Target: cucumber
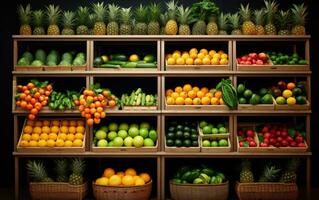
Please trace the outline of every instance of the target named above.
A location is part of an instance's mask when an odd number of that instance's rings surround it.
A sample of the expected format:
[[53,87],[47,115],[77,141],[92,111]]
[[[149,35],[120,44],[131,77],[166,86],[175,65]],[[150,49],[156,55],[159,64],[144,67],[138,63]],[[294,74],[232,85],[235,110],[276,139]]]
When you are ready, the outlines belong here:
[[98,67],[102,68],[119,68],[122,66],[115,64],[103,64]]
[[144,92],[142,95],[141,106],[145,106],[146,101],[145,98],[146,96]]
[[114,54],[110,56],[111,60],[122,61],[127,61],[127,59],[126,55],[122,54]]
[[137,64],[136,62],[128,62],[125,64],[121,66],[124,68],[136,68]]
[[118,60],[112,60],[105,63],[107,64],[118,65],[122,66],[126,64],[126,62]]
[[136,68],[155,68],[158,66],[154,63],[137,63]]

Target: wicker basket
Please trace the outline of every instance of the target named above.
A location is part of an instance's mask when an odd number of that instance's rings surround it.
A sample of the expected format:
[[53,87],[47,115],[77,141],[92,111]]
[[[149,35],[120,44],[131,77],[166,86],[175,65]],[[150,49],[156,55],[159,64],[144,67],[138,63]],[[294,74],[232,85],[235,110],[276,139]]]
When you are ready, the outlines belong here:
[[220,184],[216,185],[206,184],[175,184],[171,182],[170,183],[170,188],[171,198],[174,200],[224,200],[228,199],[229,189],[229,183],[227,180],[227,182]]
[[259,183],[241,183],[237,182],[236,185],[236,191],[237,195],[240,200],[294,200],[298,198],[298,188],[296,184],[292,183]]
[[78,186],[71,185],[67,183],[53,182],[38,183],[36,182],[30,182],[29,187],[30,194],[32,199],[35,200],[81,200],[87,195],[88,191],[88,184],[86,183],[83,184]]
[[146,200],[150,199],[150,197],[152,189],[152,181],[150,181],[150,182],[142,186],[133,186],[129,187],[123,186],[115,186],[117,187],[109,186],[100,186],[96,185],[93,181],[93,193],[96,200]]

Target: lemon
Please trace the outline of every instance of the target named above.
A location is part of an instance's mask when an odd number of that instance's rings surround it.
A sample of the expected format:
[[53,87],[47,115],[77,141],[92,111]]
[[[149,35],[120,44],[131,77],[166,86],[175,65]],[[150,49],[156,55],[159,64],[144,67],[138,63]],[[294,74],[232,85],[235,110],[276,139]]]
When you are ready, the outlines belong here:
[[172,54],[172,58],[176,59],[181,57],[181,54],[177,52],[176,52]]
[[292,96],[292,91],[287,89],[283,91],[283,94],[282,92],[283,97],[288,98]]
[[187,97],[187,99],[186,97],[184,101],[185,105],[192,105],[193,104],[193,100],[191,98]]
[[212,58],[216,53],[216,51],[214,50],[210,50],[209,53],[209,54]]
[[34,131],[33,130],[32,126],[27,125],[27,126],[24,127],[24,131],[23,132],[25,133],[30,134]]
[[59,131],[59,127],[54,125],[54,126],[51,127],[51,132],[54,133],[58,133]]
[[83,140],[84,136],[82,133],[77,133],[74,135],[76,140],[77,139]]
[[138,186],[145,185],[145,183],[144,179],[143,179],[139,177],[140,178],[136,178],[135,182],[135,186]]
[[69,133],[68,135],[67,133],[66,139],[72,141],[73,141],[75,136],[74,135],[74,134]]
[[167,60],[167,64],[170,65],[175,65],[175,58],[168,58]]
[[293,97],[289,97],[287,100],[287,104],[290,105],[295,105],[296,103],[296,99]]
[[21,140],[20,142],[20,146],[23,147],[28,147],[29,146],[29,142],[26,140]]
[[71,133],[73,134],[76,133],[76,128],[74,126],[70,126],[68,130],[70,134]]
[[66,141],[67,135],[65,133],[61,133],[58,135],[58,139],[60,139],[64,141],[65,139]]
[[24,133],[22,136],[22,140],[30,141],[31,139],[31,135],[29,134]]
[[117,175],[114,175],[110,177],[109,180],[109,185],[112,186],[117,186],[121,185],[122,182],[121,177]]
[[210,65],[211,62],[209,58],[205,57],[205,59],[204,57],[202,61],[204,65]]
[[55,141],[57,138],[57,134],[55,133],[50,133],[48,136],[48,138]]
[[194,61],[193,58],[188,58],[185,60],[185,64],[188,65],[193,65]]
[[197,56],[197,58],[203,59],[205,56],[205,54],[203,53],[198,53]]
[[82,125],[78,126],[77,125],[76,132],[79,133],[84,133],[85,129],[84,126],[80,126]]
[[227,58],[223,58],[220,60],[220,64],[223,65],[227,65],[228,63],[228,62]]
[[223,58],[226,59],[228,58],[228,55],[224,53],[224,54],[221,55],[222,60]]
[[71,146],[76,147],[82,147],[83,145],[83,144],[82,140],[78,139],[76,139],[73,141],[73,145]]
[[31,136],[31,140],[33,140],[38,141],[40,137],[39,134],[35,133],[34,132]]
[[167,105],[174,105],[175,103],[175,99],[172,97],[167,97],[166,101],[167,103]]
[[40,127],[36,127],[33,129],[33,133],[37,134],[41,134],[42,130]]
[[139,178],[140,176],[145,182],[146,183],[150,181],[151,179],[150,175],[147,173],[143,173],[139,174]]
[[183,97],[177,97],[175,101],[176,105],[184,105],[185,102]]
[[139,60],[139,56],[135,54],[132,54],[129,58],[129,59],[131,62],[135,62]]
[[191,48],[193,49],[190,49],[189,54],[195,54],[193,53],[197,54],[198,52],[199,51],[195,48]]
[[213,57],[213,58],[217,58],[220,59],[221,55],[217,53],[218,54],[214,54]]
[[43,133],[40,135],[40,139],[43,140],[47,140],[48,138],[48,134],[47,133]]
[[42,129],[42,133],[46,133],[49,134],[50,133],[50,129],[49,126],[43,126]]
[[112,168],[106,168],[103,173],[103,177],[109,178],[114,175],[115,175],[115,170]]
[[[214,65],[219,65],[219,58],[215,58],[215,56],[212,60],[211,58],[211,64]],[[214,55],[218,55],[220,54],[216,54]]]
[[47,146],[50,147],[54,147],[55,145],[55,141],[51,139],[47,140]]
[[66,126],[61,126],[60,131],[62,133],[68,133],[68,127]]
[[56,142],[56,146],[59,147],[63,147],[64,145],[64,140],[58,139]]
[[39,139],[38,146],[41,147],[46,147],[47,145],[47,144],[46,140],[41,139],[40,141]]
[[185,60],[189,58],[191,56],[187,53],[183,53],[182,56],[183,59]]
[[73,142],[69,140],[67,140],[64,142],[64,146],[67,147],[72,147],[73,146]]
[[105,177],[101,177],[101,178],[96,179],[95,184],[98,185],[103,186],[107,186],[109,182],[109,179]]
[[200,50],[200,54],[201,53],[205,55],[209,54],[208,53],[208,50],[204,48]]
[[38,142],[34,140],[32,140],[29,142],[29,146],[32,147],[37,147],[38,146]]
[[177,58],[176,60],[176,64],[179,65],[184,65],[185,64],[185,60],[182,58]]
[[133,176],[129,175],[125,175],[122,179],[122,184],[125,186],[134,186],[135,184],[135,180],[134,182]]
[[219,105],[220,102],[218,98],[214,97],[212,97],[211,100],[211,105]]

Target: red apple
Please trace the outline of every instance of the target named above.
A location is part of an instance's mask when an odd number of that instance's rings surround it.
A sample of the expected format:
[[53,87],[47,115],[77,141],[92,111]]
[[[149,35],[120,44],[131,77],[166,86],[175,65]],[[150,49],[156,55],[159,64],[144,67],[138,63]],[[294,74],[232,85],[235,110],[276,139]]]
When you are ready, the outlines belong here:
[[259,58],[256,62],[257,65],[263,65],[265,63],[261,60]]
[[247,58],[247,56],[243,56],[242,55],[241,60],[246,61],[247,61],[248,56]]
[[240,141],[242,142],[239,142],[239,146],[242,147],[244,146],[244,142]]
[[291,147],[296,147],[297,145],[298,144],[294,141],[290,142],[290,144]]
[[276,139],[272,138],[270,138],[269,143],[270,144],[274,145],[276,143]]
[[257,59],[257,53],[250,53],[249,56],[254,59]]
[[298,147],[305,147],[305,144],[304,143],[300,143],[299,142]]
[[281,132],[279,130],[278,131],[277,130],[275,134],[278,138],[278,136],[281,136]]
[[267,133],[264,134],[264,138],[270,138],[271,134],[267,132]]
[[256,64],[256,60],[254,58],[252,61],[252,64]]
[[304,141],[302,136],[297,136],[295,139],[296,142],[299,143],[303,143],[303,141]]
[[265,138],[263,142],[268,145],[269,143],[269,139]]
[[266,54],[262,52],[263,53],[259,53],[258,56],[258,58],[264,61],[267,61],[267,55]]
[[247,137],[252,137],[253,139],[254,135],[254,131],[252,130],[247,130],[246,133]]
[[287,140],[283,140],[282,139],[281,144],[283,147],[287,147],[288,145],[288,141]]
[[265,133],[269,131],[269,127],[268,126],[264,126],[266,127],[263,127],[262,132]]
[[277,137],[277,142],[282,142],[283,138],[281,137]]
[[238,63],[241,64],[245,64],[245,61],[242,60]]
[[292,137],[291,136],[287,136],[286,139],[288,142],[293,142],[294,141]]
[[247,65],[251,65],[252,64],[251,61],[245,61],[246,66]]
[[260,146],[263,147],[267,147],[269,146],[265,143],[261,143]]
[[255,141],[250,141],[249,144],[250,147],[256,147],[257,145]]
[[286,138],[288,134],[287,131],[282,131],[281,134],[281,136],[285,138],[285,136]]

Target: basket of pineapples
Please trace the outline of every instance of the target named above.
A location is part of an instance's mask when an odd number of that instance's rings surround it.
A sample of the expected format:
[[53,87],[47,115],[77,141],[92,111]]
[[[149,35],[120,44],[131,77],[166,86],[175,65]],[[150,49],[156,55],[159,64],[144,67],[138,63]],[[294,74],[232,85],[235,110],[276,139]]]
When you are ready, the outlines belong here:
[[294,200],[298,198],[298,187],[296,183],[297,174],[296,173],[300,163],[299,159],[290,159],[286,164],[285,169],[278,168],[277,165],[270,163],[266,164],[259,178],[256,182],[252,169],[251,162],[248,160],[244,160],[241,164],[240,181],[236,183],[235,189],[238,197],[241,200],[256,200],[254,199],[263,200]]
[[[29,184],[29,189],[32,200],[82,200],[87,195],[88,191],[88,184],[84,180],[83,175],[86,165],[84,160],[76,158],[71,161],[70,166],[68,160],[64,159],[58,159],[54,161],[55,166],[54,169],[56,176],[55,180],[49,176],[45,166],[42,161],[29,161],[27,164],[27,171],[30,179],[32,180]],[[71,171],[71,173],[67,172]]]

